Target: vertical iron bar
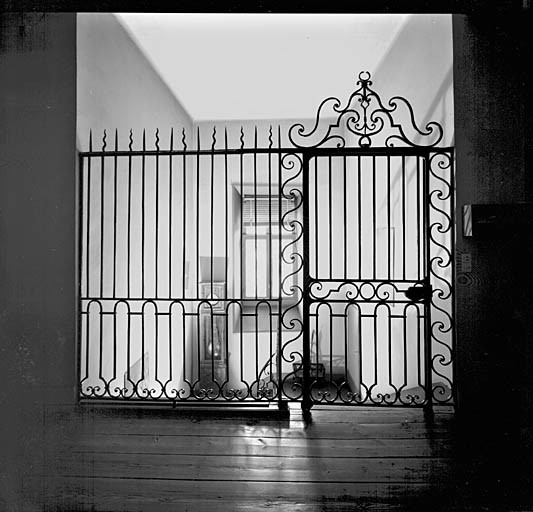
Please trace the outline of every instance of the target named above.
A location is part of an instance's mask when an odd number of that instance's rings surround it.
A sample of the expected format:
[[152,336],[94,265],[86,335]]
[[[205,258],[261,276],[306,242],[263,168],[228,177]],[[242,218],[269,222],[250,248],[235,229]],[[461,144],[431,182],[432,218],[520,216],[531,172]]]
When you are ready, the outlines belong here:
[[201,350],[202,334],[204,331],[204,336],[208,336],[204,328],[202,319],[201,310],[204,305],[200,300],[197,304],[196,314],[197,324],[197,331],[199,334],[197,338],[197,377],[196,382],[200,382],[201,378]]
[[98,301],[99,309],[98,308],[99,320],[99,336],[100,340],[99,347],[99,378],[104,382],[103,371],[103,315],[102,306],[100,301]]
[[255,310],[255,381],[257,385],[257,391],[259,391],[259,336],[258,332],[259,328],[258,321],[259,312],[259,308],[262,303],[256,303]]
[[240,380],[242,384],[244,382],[243,367],[243,318],[244,320],[243,312],[242,301],[239,303],[240,307],[240,331],[239,329],[240,337]]
[[[105,156],[102,154],[101,161],[100,184],[100,270],[99,274],[100,280],[100,292],[99,297],[103,297],[104,268],[104,220],[105,198],[105,182],[104,184],[105,176],[104,172],[105,170]],[[103,143],[102,152],[104,152],[106,147],[106,130],[104,130]]]
[[[90,350],[89,346],[90,328],[90,301],[87,306],[87,309],[85,317],[86,321],[86,336],[85,359],[85,375],[84,380],[89,377],[89,372]],[[80,383],[80,389],[81,387],[81,381]]]
[[[169,378],[165,386],[172,381],[173,375],[173,368],[172,345],[172,303],[170,303],[168,307],[169,307],[168,322],[168,348],[169,352],[168,354],[169,374]],[[184,373],[182,377],[185,377]],[[169,396],[165,393],[167,397]],[[171,145],[172,147],[172,142]]]
[[[403,341],[404,357],[404,375],[402,388],[408,385],[408,360],[407,337],[407,306],[405,306],[404,323]],[[418,306],[414,306],[417,312],[417,316],[418,318]],[[418,329],[419,322],[417,318],[417,330]],[[399,398],[401,401],[401,393]]]
[[348,355],[348,340],[349,318],[350,304],[346,304],[344,311],[344,383],[348,383],[348,361],[347,363]]
[[127,230],[127,298],[131,297],[131,192],[132,170],[132,158],[131,154],[133,141],[132,131],[130,128],[129,141],[128,168],[128,184],[127,191],[128,189]]
[[[224,139],[224,145],[225,149],[224,158],[225,186],[224,190],[225,204],[225,214],[224,218],[225,232],[225,265],[224,298],[227,299],[228,279],[228,238],[229,240],[228,231],[229,227],[228,222],[228,158],[227,152],[228,148],[227,132],[227,128],[225,128]],[[226,373],[226,378],[229,379],[229,372]],[[227,328],[226,330],[226,345],[227,343]],[[226,360],[228,353],[226,349]],[[227,316],[227,309],[226,314]]]
[[[82,310],[83,306],[82,302],[83,292],[82,274],[83,260],[83,249],[84,199],[85,195],[84,184],[84,157],[79,154],[78,161],[78,171],[76,174],[77,203],[78,211],[77,224],[76,229],[79,234],[77,242],[77,272],[78,280],[76,284],[77,291],[76,304],[76,348],[77,346],[76,361],[77,397],[80,398],[82,389],[81,386],[81,363],[82,341]],[[88,344],[88,336],[87,338],[87,346]],[[85,271],[88,272],[88,267]]]
[[303,279],[304,283],[303,290],[303,327],[302,331],[303,357],[302,363],[303,367],[303,387],[302,408],[304,412],[310,410],[312,406],[312,398],[310,392],[310,360],[309,327],[310,300],[309,293],[309,199],[309,169],[310,155],[304,151],[302,155],[303,185],[303,193],[302,197],[303,207],[303,223],[304,227],[303,248]]
[[452,346],[451,367],[451,376],[452,396],[454,409],[457,409],[458,405],[457,388],[455,378],[456,373],[455,370],[456,346],[455,315],[455,289],[456,277],[455,254],[455,178],[454,155],[454,151],[452,148],[447,155],[450,160],[450,197],[449,201],[450,205],[450,238],[451,258],[450,262],[451,266],[451,309],[450,313],[451,319],[451,342]]
[[282,175],[281,130],[278,124],[278,147],[281,151],[278,155],[278,237],[278,310],[277,341],[277,354],[276,358],[278,390],[278,409],[283,407],[282,355],[282,318],[283,314],[282,307],[282,225]]
[[373,280],[376,280],[377,254],[377,250],[376,246],[377,240],[376,233],[377,229],[376,220],[376,157],[374,154],[372,157],[372,173],[373,177],[372,186],[373,187],[372,194],[373,216],[372,230],[373,244]]
[[[215,332],[215,328],[216,314],[213,310],[212,305],[210,308],[210,313],[211,337],[210,336],[211,344],[211,379],[214,383],[215,380],[214,363],[215,341],[214,336]],[[212,275],[211,280],[212,282]]]
[[405,157],[406,156],[402,155],[402,251],[403,255],[402,259],[403,269],[403,280],[407,279],[406,278],[406,205],[405,182]]
[[319,159],[317,156],[314,160],[315,179],[314,182],[315,216],[315,273],[316,271],[315,278],[319,280],[319,249],[320,245],[319,240],[319,223],[318,221],[319,217],[318,212],[319,208],[318,195],[319,188],[318,179]]
[[273,352],[272,303],[270,302],[273,298],[273,276],[272,253],[272,154],[271,152],[273,143],[272,138],[272,125],[269,126],[269,142],[268,165],[268,191],[269,209],[268,232],[269,241],[268,246],[268,254],[267,258],[268,266],[268,271],[267,296],[269,299],[269,369],[270,380],[273,381],[273,362],[274,354]]
[[[155,282],[155,297],[158,298],[159,286],[158,287],[159,275],[159,262],[158,264],[159,256],[159,156],[160,155],[156,154],[155,185],[155,263],[155,274],[154,278]],[[159,139],[158,134],[159,130],[157,128],[156,135],[156,150],[159,151],[159,145],[158,143]]]
[[329,330],[329,372],[330,380],[333,384],[333,324],[334,320],[333,311],[330,304],[329,311],[330,315],[329,316],[330,329]]
[[[89,286],[90,282],[89,275],[90,277],[90,213],[91,191],[91,156],[88,156],[87,165],[88,170],[87,171],[87,204],[86,243],[86,297],[90,297],[90,290]],[[92,151],[92,131],[90,132],[89,147],[89,151]]]
[[346,165],[347,163],[345,154],[343,157],[343,218],[344,240],[344,263],[343,261],[344,268],[344,280],[348,279],[347,278],[347,258],[348,260],[347,251],[348,240],[347,223],[347,196],[346,198],[347,190],[347,178],[346,171],[347,173]]
[[[418,383],[421,388],[425,390],[425,385],[422,380],[421,357],[422,349],[421,347],[422,343],[422,339],[421,332],[424,332],[424,339],[425,337],[425,315],[420,316],[420,310],[421,309],[417,308],[417,355],[416,353],[417,359],[417,369]],[[421,324],[421,319],[422,321],[422,327]]]
[[[116,278],[117,256],[117,157],[115,153],[114,160],[114,199],[113,203],[114,205],[113,220],[114,218],[113,224],[114,228],[113,229],[113,286],[112,297],[116,299]],[[115,130],[115,152],[118,151],[118,130]]]
[[374,381],[373,385],[378,385],[378,321],[377,323],[378,317],[378,308],[379,304],[374,304],[374,316],[373,314],[374,321]]
[[427,170],[425,164],[427,160],[423,159],[421,173],[422,171],[422,189],[421,193],[422,207],[421,220],[423,233],[422,240],[422,248],[423,256],[422,269],[423,267],[422,279],[426,279],[425,278],[429,273],[427,257],[429,241],[428,234],[426,230],[426,225],[425,221],[426,215],[426,209],[425,205],[427,200],[425,195],[426,193],[426,182],[425,184]]
[[[272,299],[272,259],[272,175],[271,177],[272,169],[272,153],[269,151],[268,156],[268,248],[267,265],[268,271],[267,294],[268,299]],[[272,148],[272,126],[270,126],[269,135],[269,150]],[[272,358],[270,357],[271,366],[272,364]]]
[[116,379],[117,367],[117,314],[116,303],[115,306],[113,317],[113,353],[113,377],[110,382],[114,381]]
[[[145,130],[143,130],[143,136],[142,171],[142,183],[141,185],[142,189],[141,224],[141,293],[141,297],[144,298],[145,296],[145,163],[146,141]],[[143,335],[143,342],[144,340],[144,333]],[[143,359],[143,366],[144,364],[144,357]],[[143,319],[144,322],[144,316]]]
[[360,280],[362,280],[362,237],[361,228],[362,224],[361,219],[361,162],[361,156],[359,155],[357,156],[358,162],[358,197],[357,201],[358,213],[358,261],[359,271],[358,275]]
[[[183,155],[182,170],[183,175],[182,178],[182,196],[183,220],[182,218],[183,226],[183,235],[182,258],[182,299],[186,298],[186,279],[187,275],[186,260],[186,245],[187,239],[186,235],[187,231],[187,209],[186,205],[187,201],[186,187],[187,183],[186,178],[187,171],[186,170],[186,153],[187,148],[186,141],[186,133],[183,127],[182,132]],[[192,262],[189,268],[189,273],[192,272]]]
[[[430,414],[432,410],[432,349],[431,345],[432,341],[431,326],[431,298],[426,296],[424,300],[425,318],[425,346],[424,350],[425,366],[425,382],[426,396],[425,411]],[[429,173],[430,166],[429,157],[427,153],[424,157],[424,163],[422,171],[424,180],[423,185],[424,223],[424,230],[426,241],[425,252],[426,268],[426,274],[424,277],[424,285],[429,290],[431,285],[430,280],[430,239],[430,213],[429,197],[430,192]]]
[[[196,169],[197,173],[196,188],[196,298],[200,298],[200,250],[199,235],[200,213],[199,209],[200,193],[200,181],[199,177],[200,173],[200,129],[198,125],[197,130],[197,148]],[[197,314],[200,314],[199,309]]]
[[[185,309],[182,302],[182,342],[183,352],[182,369],[183,377],[184,381],[187,381],[186,362],[187,362],[186,349],[186,320]],[[191,374],[192,372],[192,343],[191,345]]]
[[316,350],[316,354],[315,361],[317,370],[318,372],[318,365],[320,361],[319,358],[319,341],[318,337],[319,331],[319,315],[320,307],[323,303],[315,303],[318,304],[315,310],[315,330]]
[[[357,332],[358,340],[359,355],[358,366],[359,371],[360,389],[362,393],[363,374],[362,370],[363,366],[362,360],[363,362],[362,339],[362,331],[363,333],[362,325],[363,319],[359,305],[358,308],[358,334]],[[369,397],[365,396],[365,401]],[[361,402],[362,400],[362,396],[361,394]]]
[[[244,213],[243,208],[244,201],[243,194],[243,154],[241,151],[240,156],[240,254],[239,258],[240,264],[240,295],[241,301],[244,297],[243,269],[244,265],[243,238],[243,217]],[[241,125],[241,150],[244,149],[244,135],[243,128]],[[242,367],[242,360],[241,365]],[[242,346],[241,349],[242,352]]]
[[145,379],[145,356],[144,358],[145,350],[145,316],[146,312],[145,309],[147,302],[146,304],[146,300],[143,304],[142,309],[142,314],[141,318],[142,322],[142,326],[141,347],[141,378],[138,382],[138,383],[143,380]]
[[[216,140],[216,128],[214,125],[213,129],[211,155],[211,170],[211,178],[210,185],[211,189],[210,206],[211,209],[210,214],[210,232],[211,236],[210,243],[210,289],[211,297],[213,297],[213,256],[214,234],[214,155]],[[214,352],[214,340],[212,340],[213,346],[212,354]]]
[[[392,351],[391,320],[391,311],[387,303],[385,310],[387,311],[388,322],[388,329],[387,333],[388,341],[388,361],[389,365],[388,369],[389,385],[394,388],[392,373]],[[396,396],[395,402],[398,397]]]
[[417,251],[417,278],[418,280],[422,279],[421,270],[421,261],[423,260],[423,256],[421,255],[420,234],[420,157],[416,156],[416,181],[417,211],[416,217]]
[[155,337],[154,341],[155,347],[155,355],[154,368],[155,378],[156,382],[160,383],[159,376],[158,368],[159,356],[159,316],[158,307],[156,302],[154,302],[154,317],[155,331],[154,333]]
[[128,303],[127,313],[128,323],[127,346],[127,379],[130,384],[132,384],[131,377],[131,370],[130,372],[131,366],[131,328],[130,330],[131,324],[131,311]]
[[[273,317],[272,308],[269,302],[269,370],[270,380],[274,379],[272,373],[273,369],[273,334],[272,323]],[[269,397],[272,398],[274,397]]]
[[[229,334],[229,317],[228,308],[225,304],[224,323],[225,345],[225,352],[224,356],[225,362],[225,375],[224,384],[228,382],[229,380],[229,342],[228,338]],[[227,286],[224,287],[227,289]]]
[[[254,213],[255,217],[254,222],[255,252],[255,298],[257,299],[258,295],[258,291],[257,287],[258,283],[257,278],[257,234],[257,124],[254,129]],[[259,333],[257,332],[259,329],[258,322],[259,310],[258,303],[256,303],[255,310],[255,379],[257,383],[257,389],[259,392]]]
[[328,157],[328,219],[329,225],[328,229],[329,253],[329,278],[332,279],[332,267],[333,269],[332,261],[333,257],[332,246],[332,209],[332,169],[331,171],[332,163],[332,159],[330,154]]
[[391,246],[391,168],[390,155],[387,155],[387,221],[388,251],[388,260],[387,264],[388,268],[388,280],[390,281],[393,277],[393,271],[392,267],[393,263],[393,252]]
[[[169,176],[168,199],[168,298],[172,298],[172,204],[173,182],[173,158],[172,154],[169,154]],[[173,152],[173,129],[172,127],[170,137],[170,151]],[[170,337],[170,330],[169,335]]]
[[[255,278],[255,298],[258,299],[258,258],[257,235],[257,203],[258,199],[257,194],[257,132],[257,125],[254,132],[254,151],[253,156],[254,178],[254,242],[255,246],[254,248]],[[256,354],[256,360],[257,358],[257,352]],[[256,312],[257,315],[257,309]]]

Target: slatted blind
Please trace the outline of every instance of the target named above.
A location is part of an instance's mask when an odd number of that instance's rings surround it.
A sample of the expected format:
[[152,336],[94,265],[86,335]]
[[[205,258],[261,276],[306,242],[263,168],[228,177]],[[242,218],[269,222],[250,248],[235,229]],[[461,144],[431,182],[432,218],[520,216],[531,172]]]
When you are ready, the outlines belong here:
[[[248,195],[243,197],[243,223],[246,225],[266,225],[270,224],[275,225],[279,223],[279,207],[280,197],[264,195],[258,196]],[[291,199],[281,198],[281,212],[282,218],[288,211],[293,209],[295,205],[295,201]]]

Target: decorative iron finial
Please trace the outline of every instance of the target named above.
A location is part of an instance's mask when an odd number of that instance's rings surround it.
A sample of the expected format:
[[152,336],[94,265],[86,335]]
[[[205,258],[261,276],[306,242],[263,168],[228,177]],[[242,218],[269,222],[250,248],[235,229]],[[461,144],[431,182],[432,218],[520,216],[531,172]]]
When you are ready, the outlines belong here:
[[133,143],[133,133],[132,129],[130,129],[129,134],[129,151],[132,151]]
[[213,125],[212,140],[212,148],[211,146],[212,151],[214,151],[216,143],[216,125]]
[[[317,111],[314,127],[307,134],[303,125],[299,123],[292,125],[289,131],[289,141],[297,147],[317,148],[332,143],[336,147],[347,147],[350,139],[355,139],[355,145],[361,147],[370,147],[376,139],[385,147],[391,147],[398,143],[405,146],[424,147],[435,147],[443,138],[443,127],[438,123],[433,121],[426,124],[425,131],[420,129],[416,124],[412,107],[404,97],[396,96],[390,99],[386,107],[380,97],[372,88],[371,74],[367,71],[361,71],[356,82],[357,89],[352,94],[344,108],[338,98],[330,97],[322,101]],[[410,123],[408,129],[410,135],[406,134],[404,126],[394,115],[400,105],[406,109],[402,118]],[[336,119],[332,121],[320,121],[327,106],[336,115]],[[414,138],[422,138],[421,143],[416,142]]]
[[157,151],[161,150],[160,149],[159,144],[160,139],[159,138],[159,128],[156,128],[155,139],[155,146]]

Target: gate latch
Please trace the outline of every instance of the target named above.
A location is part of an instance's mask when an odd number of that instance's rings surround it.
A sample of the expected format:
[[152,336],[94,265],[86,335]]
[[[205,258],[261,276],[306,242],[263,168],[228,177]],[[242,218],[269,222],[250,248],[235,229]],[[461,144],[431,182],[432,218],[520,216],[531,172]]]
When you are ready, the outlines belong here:
[[431,284],[423,284],[421,285],[415,285],[410,287],[404,292],[407,298],[413,302],[428,301],[431,299],[433,289],[432,288]]

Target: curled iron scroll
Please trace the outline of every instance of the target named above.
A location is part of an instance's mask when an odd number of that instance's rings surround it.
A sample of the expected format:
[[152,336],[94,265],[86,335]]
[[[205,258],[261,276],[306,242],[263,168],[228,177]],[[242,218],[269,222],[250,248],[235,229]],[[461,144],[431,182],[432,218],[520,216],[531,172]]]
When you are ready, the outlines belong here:
[[[335,97],[329,97],[322,101],[317,110],[314,126],[308,133],[302,123],[295,123],[289,130],[289,140],[294,146],[304,148],[316,148],[328,145],[339,148],[349,147],[349,139],[355,138],[356,146],[363,147],[371,147],[374,138],[382,137],[384,146],[391,147],[396,145],[416,147],[433,147],[440,143],[443,137],[443,127],[435,121],[428,122],[423,130],[416,123],[413,109],[410,103],[404,98],[400,96],[395,96],[385,105],[378,94],[371,88],[372,83],[370,73],[362,70],[359,74],[356,84],[358,87],[351,95],[344,107],[339,99]],[[408,126],[401,124],[395,115],[400,105],[406,109]],[[334,117],[334,121],[324,122],[323,120],[328,109]],[[420,143],[416,142],[418,138],[422,139]],[[413,134],[408,135],[407,131]]]

